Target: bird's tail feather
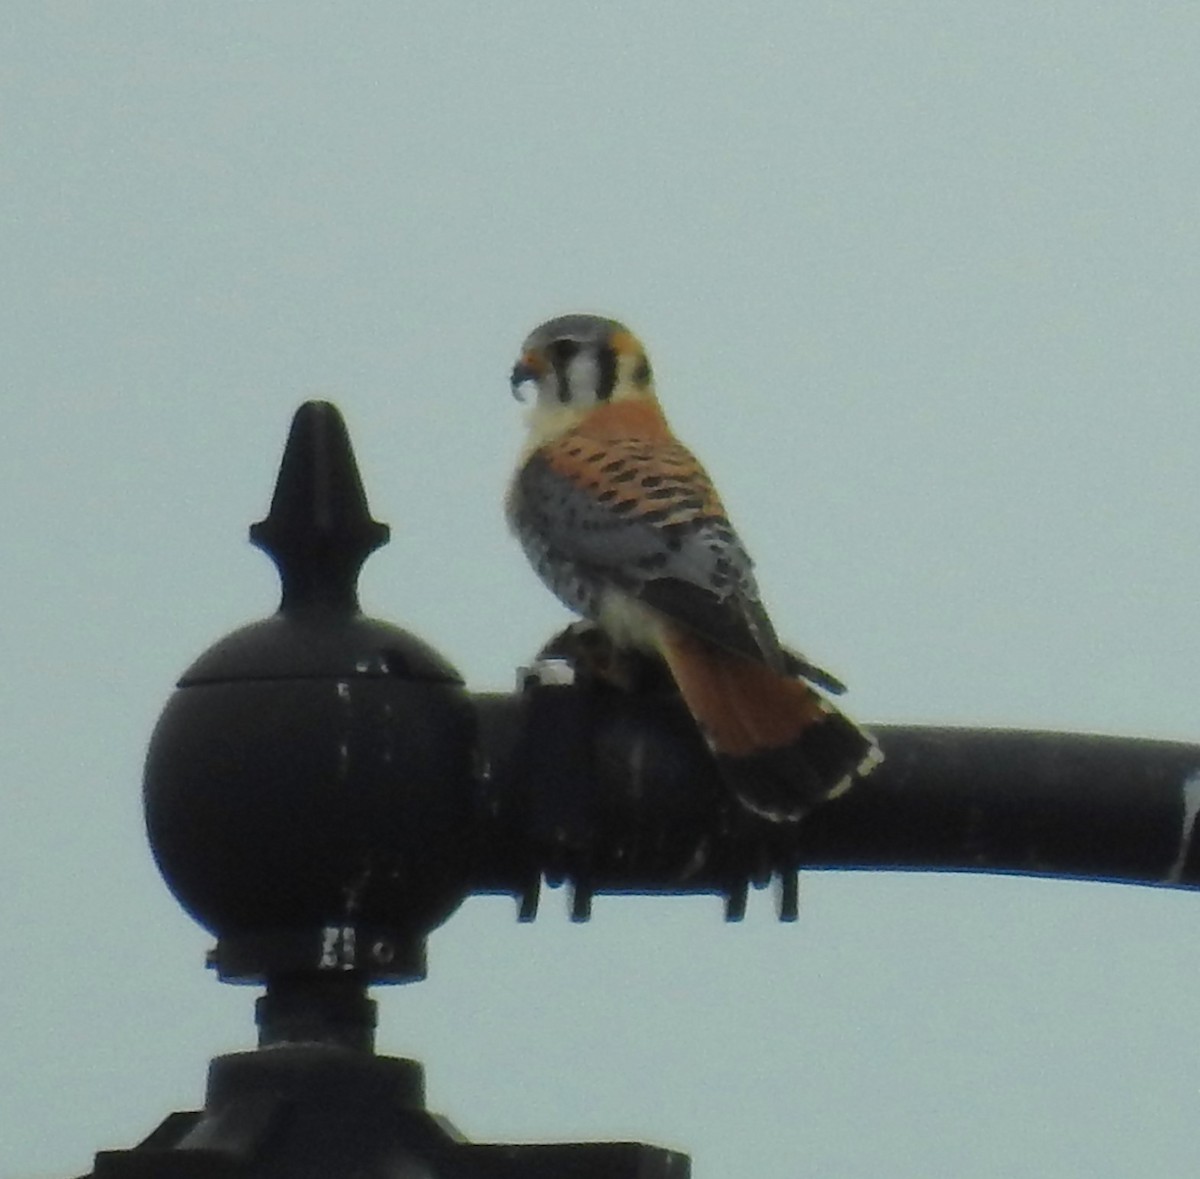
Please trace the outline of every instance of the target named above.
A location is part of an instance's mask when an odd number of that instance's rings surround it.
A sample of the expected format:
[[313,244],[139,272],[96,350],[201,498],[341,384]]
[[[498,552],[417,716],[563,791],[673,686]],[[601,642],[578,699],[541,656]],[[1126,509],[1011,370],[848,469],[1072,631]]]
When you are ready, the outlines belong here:
[[662,630],[661,650],[684,701],[701,727],[725,777],[743,805],[760,816],[776,821],[797,820],[823,801],[837,796],[882,759],[876,742],[803,681],[787,677],[761,663],[719,648],[674,627]]

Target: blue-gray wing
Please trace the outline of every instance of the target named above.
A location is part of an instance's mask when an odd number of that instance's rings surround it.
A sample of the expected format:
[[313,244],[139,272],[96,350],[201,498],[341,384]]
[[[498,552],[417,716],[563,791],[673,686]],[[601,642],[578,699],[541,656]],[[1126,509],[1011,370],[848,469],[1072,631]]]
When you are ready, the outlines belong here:
[[611,587],[625,590],[688,629],[718,645],[786,670],[789,663],[759,598],[750,559],[729,522],[705,472],[680,443],[650,447],[635,441],[580,444],[569,436],[534,453],[518,473],[509,494],[508,516],[538,574],[568,605],[587,616],[596,616],[600,596]]

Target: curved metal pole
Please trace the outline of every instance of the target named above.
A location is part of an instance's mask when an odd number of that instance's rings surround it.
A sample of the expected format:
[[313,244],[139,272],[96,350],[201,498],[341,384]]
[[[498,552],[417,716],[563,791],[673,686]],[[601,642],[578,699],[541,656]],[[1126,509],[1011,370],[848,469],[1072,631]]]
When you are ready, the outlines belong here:
[[490,890],[525,893],[524,916],[531,917],[530,876],[569,881],[585,895],[574,916],[584,920],[592,893],[720,893],[727,897],[727,917],[740,917],[746,884],[764,885],[776,873],[785,885],[780,917],[794,918],[794,870],[804,868],[991,872],[1181,887],[1200,886],[1200,856],[1194,842],[1200,804],[1200,745],[1065,733],[912,726],[875,726],[885,757],[883,765],[848,793],[796,825],[752,822],[727,800],[704,748],[669,701],[641,700],[594,689],[535,685],[524,697],[476,696],[494,784],[523,830],[491,841],[474,876],[477,892],[491,870]]

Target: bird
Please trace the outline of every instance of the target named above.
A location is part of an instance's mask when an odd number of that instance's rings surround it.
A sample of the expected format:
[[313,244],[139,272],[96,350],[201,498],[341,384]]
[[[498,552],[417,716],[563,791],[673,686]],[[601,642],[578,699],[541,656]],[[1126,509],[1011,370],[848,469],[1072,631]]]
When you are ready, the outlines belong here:
[[616,653],[629,652],[661,662],[719,766],[720,774],[744,809],[771,823],[799,821],[823,802],[836,798],[883,759],[875,739],[834,707],[827,696],[845,690],[835,677],[782,644],[761,600],[750,559],[705,468],[672,432],[659,401],[650,360],[640,340],[618,320],[591,314],[568,314],[545,321],[526,337],[510,376],[513,395],[528,403],[527,434],[506,498],[506,518],[537,575],[562,602],[600,632]]

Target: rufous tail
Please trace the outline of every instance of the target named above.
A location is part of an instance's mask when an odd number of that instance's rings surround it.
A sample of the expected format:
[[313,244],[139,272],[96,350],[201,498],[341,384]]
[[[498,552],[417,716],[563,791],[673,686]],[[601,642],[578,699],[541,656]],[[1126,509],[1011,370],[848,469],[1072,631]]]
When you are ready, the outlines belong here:
[[674,626],[662,628],[660,648],[684,702],[701,728],[727,782],[745,808],[772,821],[796,821],[823,801],[840,795],[883,758],[874,739],[833,707],[807,683],[777,672],[764,664],[719,648]]

